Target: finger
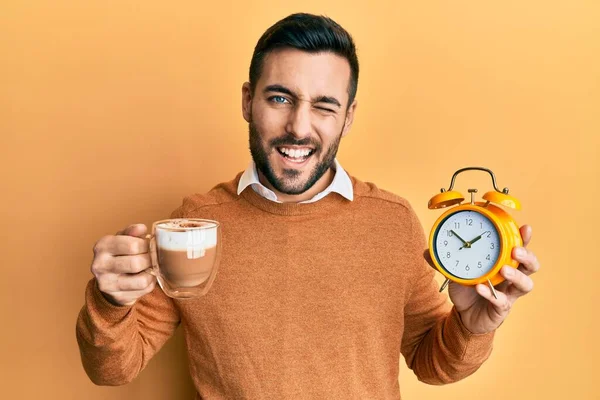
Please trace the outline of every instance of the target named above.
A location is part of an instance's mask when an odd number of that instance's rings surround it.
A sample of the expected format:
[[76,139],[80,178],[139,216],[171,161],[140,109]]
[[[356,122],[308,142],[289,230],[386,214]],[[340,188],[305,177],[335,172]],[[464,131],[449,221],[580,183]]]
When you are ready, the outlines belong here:
[[148,288],[156,278],[152,275],[145,272],[141,272],[136,274],[121,274],[117,281],[117,291],[142,291]]
[[156,286],[156,281],[154,281],[144,289],[136,291],[130,291],[118,292],[111,294],[111,298],[115,301],[122,305],[130,306],[134,304],[142,297],[147,294],[152,292]]
[[150,255],[146,253],[147,254],[141,254],[130,256],[119,256],[111,258],[112,264],[109,269],[109,271],[121,274],[133,274],[138,273],[145,270],[151,266],[151,262]]
[[119,292],[146,290],[156,278],[150,274],[145,272],[141,272],[137,274],[113,274],[107,275],[98,280],[98,287],[102,292],[111,294],[112,295]]
[[525,247],[530,243],[532,236],[532,230],[531,226],[527,225],[523,225],[519,230],[523,241],[523,246]]
[[117,235],[124,235],[129,236],[140,237],[140,238],[145,236],[147,232],[147,228],[146,225],[142,224],[133,224],[126,228],[121,231],[117,232],[116,236]]
[[114,256],[129,255],[143,254],[148,252],[148,242],[144,239],[128,236],[105,236],[98,241],[95,246],[94,249],[95,254],[102,253],[107,253]]
[[515,299],[524,295],[532,291],[534,285],[533,281],[529,276],[522,272],[509,266],[504,266],[501,271],[502,276],[509,282],[512,284],[507,287],[506,292],[508,296]]
[[511,302],[506,294],[498,290],[495,290],[497,297],[496,299],[493,294],[489,287],[483,284],[477,284],[475,287],[477,293],[483,297],[490,302],[495,313],[499,318],[503,319],[509,312],[512,306]]
[[524,274],[529,275],[534,273],[538,271],[540,267],[540,264],[535,254],[530,250],[524,247],[514,247],[512,254],[512,258],[520,263],[519,270],[521,270]]

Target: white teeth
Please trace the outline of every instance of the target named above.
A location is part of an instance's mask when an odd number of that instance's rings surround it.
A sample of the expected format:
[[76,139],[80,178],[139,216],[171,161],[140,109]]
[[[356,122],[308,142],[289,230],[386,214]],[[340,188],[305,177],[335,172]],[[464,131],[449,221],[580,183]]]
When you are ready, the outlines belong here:
[[307,149],[301,149],[303,150],[298,149],[280,148],[280,151],[290,157],[295,158],[300,158],[308,156],[310,154],[311,150]]

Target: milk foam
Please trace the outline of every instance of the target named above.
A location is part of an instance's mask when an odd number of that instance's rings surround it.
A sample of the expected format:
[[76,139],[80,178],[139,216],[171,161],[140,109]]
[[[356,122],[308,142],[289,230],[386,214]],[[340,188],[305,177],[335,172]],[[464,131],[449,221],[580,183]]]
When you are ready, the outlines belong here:
[[184,251],[188,253],[188,259],[197,258],[204,256],[205,249],[216,246],[217,242],[217,224],[206,222],[202,223],[202,228],[198,228],[186,231],[172,231],[167,229],[181,229],[187,223],[195,223],[196,221],[179,220],[158,224],[156,227],[156,238],[157,246],[165,250],[178,251]]
[[197,229],[201,227],[204,229],[216,227],[216,224],[211,222],[206,221],[202,221],[182,219],[178,219],[176,220],[172,220],[158,224],[156,228],[177,229],[186,229],[192,227]]

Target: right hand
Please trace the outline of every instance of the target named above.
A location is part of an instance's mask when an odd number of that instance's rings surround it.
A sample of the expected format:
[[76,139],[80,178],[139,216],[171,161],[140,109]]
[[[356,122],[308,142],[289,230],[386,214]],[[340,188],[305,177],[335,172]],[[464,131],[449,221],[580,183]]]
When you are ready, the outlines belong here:
[[156,284],[156,278],[145,270],[152,266],[148,248],[148,241],[144,238],[148,229],[143,223],[130,226],[117,234],[101,238],[94,247],[94,257],[91,267],[91,271],[97,280],[98,288],[106,299],[114,305],[125,306],[133,305],[139,298],[152,291]]

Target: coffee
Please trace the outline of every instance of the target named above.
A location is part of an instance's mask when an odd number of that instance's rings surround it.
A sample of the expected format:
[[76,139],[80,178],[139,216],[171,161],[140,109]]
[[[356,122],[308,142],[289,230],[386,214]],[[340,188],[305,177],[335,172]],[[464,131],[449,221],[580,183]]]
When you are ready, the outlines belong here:
[[170,287],[189,288],[198,286],[207,281],[215,264],[217,253],[217,227],[215,223],[183,220],[173,220],[156,225],[157,258],[160,274],[159,278]]
[[163,278],[172,286],[185,287],[192,287],[197,286],[205,282],[210,275],[216,256],[216,247],[215,246],[203,250],[202,255],[195,258],[188,258],[188,251],[168,250],[158,247],[158,260]]

